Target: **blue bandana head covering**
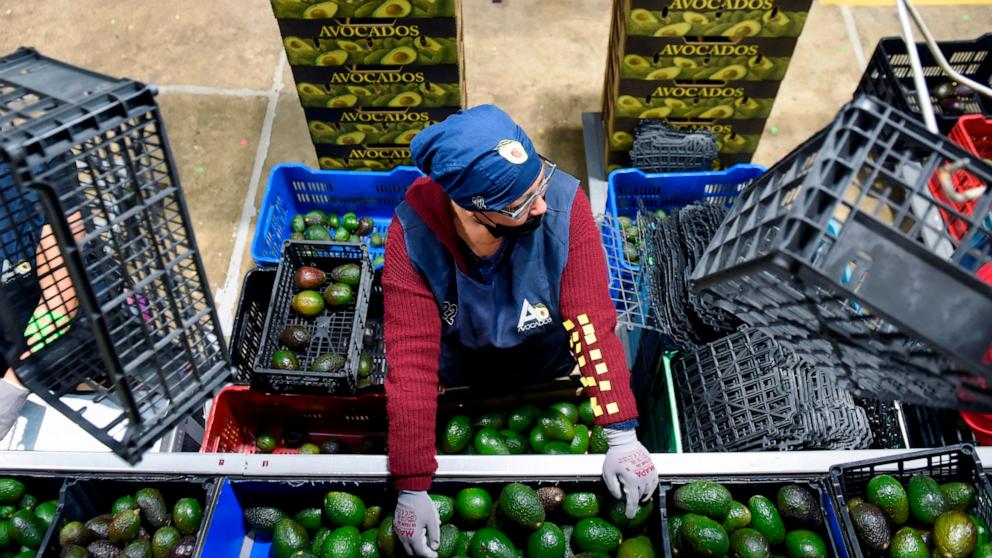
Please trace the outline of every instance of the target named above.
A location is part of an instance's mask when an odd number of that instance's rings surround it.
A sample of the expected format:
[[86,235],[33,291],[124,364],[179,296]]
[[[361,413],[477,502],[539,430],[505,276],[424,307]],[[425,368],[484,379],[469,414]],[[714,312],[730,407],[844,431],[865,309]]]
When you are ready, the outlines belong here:
[[423,172],[440,185],[456,204],[466,209],[478,211],[502,210],[524,195],[538,177],[543,165],[526,133],[502,110],[492,105],[482,105],[457,112],[439,123],[425,129],[416,135],[411,144],[411,156],[414,162]]

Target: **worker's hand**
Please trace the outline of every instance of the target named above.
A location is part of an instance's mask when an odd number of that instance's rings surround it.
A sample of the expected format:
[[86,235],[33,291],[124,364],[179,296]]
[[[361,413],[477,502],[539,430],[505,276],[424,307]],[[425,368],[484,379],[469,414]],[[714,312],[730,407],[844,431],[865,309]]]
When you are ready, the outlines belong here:
[[[0,379],[0,439],[4,438],[17,419],[29,393],[26,389],[15,383],[6,379]],[[10,372],[9,376],[14,376]]]
[[634,518],[640,503],[646,503],[654,494],[658,484],[658,475],[650,455],[643,445],[638,441],[634,430],[621,430],[606,428],[605,431],[608,439],[609,447],[603,466],[603,479],[610,493],[618,500],[626,499],[625,516],[630,519]]
[[423,558],[437,558],[437,550],[440,544],[440,520],[438,511],[432,500],[425,491],[401,491],[398,498],[394,518],[393,528],[407,554],[411,556]]

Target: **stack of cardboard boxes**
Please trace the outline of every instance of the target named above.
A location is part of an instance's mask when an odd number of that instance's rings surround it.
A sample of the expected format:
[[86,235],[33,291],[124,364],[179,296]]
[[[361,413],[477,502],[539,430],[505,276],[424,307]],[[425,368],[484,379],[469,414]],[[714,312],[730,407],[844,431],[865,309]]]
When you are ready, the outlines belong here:
[[677,129],[710,130],[716,134],[718,153],[715,168],[724,168],[737,163],[749,162],[756,149],[800,33],[805,23],[811,0],[615,0],[603,105],[607,170],[630,166],[629,154],[639,119],[660,119]]
[[464,106],[463,53],[460,19],[460,0],[332,0],[320,2],[309,0],[271,0],[321,168],[332,170],[384,170],[410,163],[409,143],[420,130],[443,119]]

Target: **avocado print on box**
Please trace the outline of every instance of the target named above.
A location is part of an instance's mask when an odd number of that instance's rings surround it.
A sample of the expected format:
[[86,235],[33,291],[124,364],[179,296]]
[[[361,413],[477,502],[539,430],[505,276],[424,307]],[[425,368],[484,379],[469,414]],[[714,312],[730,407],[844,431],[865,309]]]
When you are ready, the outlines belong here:
[[355,39],[311,38],[296,36],[287,36],[283,40],[288,59],[291,65],[310,66],[342,66],[349,65],[384,66],[435,65],[458,63],[458,52],[457,37],[395,37]]
[[430,108],[451,106],[456,107],[461,105],[461,89],[459,83],[446,83],[394,84],[390,85],[372,84],[367,86],[322,84],[302,82],[296,85],[302,105],[309,108],[326,108],[339,109],[359,107],[392,108],[412,108],[419,107]]
[[455,0],[281,0],[270,0],[276,19],[322,19],[345,18],[376,18],[380,19],[452,17],[456,15]]
[[323,144],[346,145],[409,145],[417,133],[434,122],[404,122],[391,124],[381,123],[372,124],[356,123],[331,123],[318,120],[309,122],[308,126],[314,143]]
[[768,56],[757,54],[733,56],[705,55],[695,56],[661,56],[647,57],[636,54],[628,54],[624,56],[621,65],[621,77],[627,79],[654,80],[699,80],[732,81],[742,80],[751,81],[778,81],[783,79],[791,58],[787,56]]
[[631,35],[661,37],[682,37],[689,36],[712,37],[724,37],[734,39],[750,37],[798,37],[806,21],[807,11],[784,11],[775,6],[767,9],[739,10],[731,10],[723,9],[704,11],[678,10],[666,8],[659,11],[637,8],[631,10],[627,18],[627,33]]
[[728,88],[720,94],[709,96],[680,96],[678,92],[688,88],[676,87],[659,87],[655,95],[648,98],[640,98],[628,95],[622,95],[617,98],[615,104],[616,115],[623,117],[634,117],[642,119],[657,118],[712,120],[742,120],[767,118],[774,102],[774,98],[754,98],[744,95],[734,95],[735,88]]

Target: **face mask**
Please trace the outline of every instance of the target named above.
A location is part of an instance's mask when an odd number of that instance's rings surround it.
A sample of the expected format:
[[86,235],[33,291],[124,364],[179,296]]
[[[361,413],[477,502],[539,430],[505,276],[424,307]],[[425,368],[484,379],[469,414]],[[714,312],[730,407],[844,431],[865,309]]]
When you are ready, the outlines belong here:
[[498,224],[488,224],[481,220],[477,219],[490,233],[494,238],[519,238],[531,234],[540,226],[543,221],[544,213],[528,218],[523,224],[516,226],[509,226]]

